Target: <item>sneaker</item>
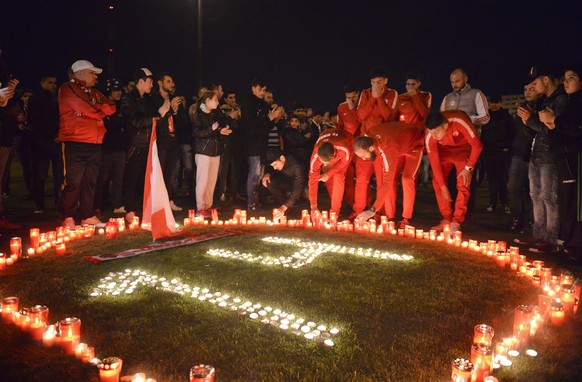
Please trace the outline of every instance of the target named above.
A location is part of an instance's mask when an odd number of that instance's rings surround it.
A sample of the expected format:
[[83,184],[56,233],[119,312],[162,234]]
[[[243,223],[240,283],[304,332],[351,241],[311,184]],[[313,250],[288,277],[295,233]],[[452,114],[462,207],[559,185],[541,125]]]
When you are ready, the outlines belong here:
[[227,198],[226,194],[221,194],[219,198],[220,201],[223,202],[223,203],[228,201],[228,196]]
[[529,249],[530,252],[537,253],[549,253],[556,252],[557,250],[557,246],[545,241],[541,241],[536,245],[530,248]]
[[33,212],[33,214],[37,215],[44,214],[44,210],[42,209],[35,209]]
[[101,225],[105,224],[101,222],[97,216],[93,216],[86,219],[81,220],[81,224],[88,224],[98,226],[96,225]]
[[403,229],[408,225],[411,225],[409,220],[406,218],[404,218],[397,224],[398,228]]
[[432,227],[431,230],[435,230],[439,232],[444,230],[445,226],[451,224],[451,222],[447,220],[442,220],[439,224],[439,225]]
[[494,213],[496,211],[496,207],[492,206],[494,205],[489,205],[485,210],[485,212],[492,213]]
[[450,225],[450,229],[452,233],[455,232],[460,231],[461,229],[461,224],[457,222],[452,222]]
[[63,226],[67,228],[74,229],[76,226],[76,224],[73,218],[71,217],[67,217],[64,221],[63,219],[62,226]]
[[505,214],[511,214],[511,210],[510,210],[509,206],[505,205],[503,208]]
[[22,228],[21,226],[10,222],[3,217],[1,218],[0,219],[0,229],[14,230],[18,230]]
[[531,246],[539,244],[542,240],[538,239],[533,236],[529,236],[525,238],[522,238],[524,239],[518,238],[514,239],[514,243],[526,245],[531,245]]
[[175,204],[174,201],[171,200],[170,202],[170,206],[172,211],[182,211],[183,209]]
[[135,213],[133,212],[127,212],[125,215],[125,220],[127,224],[132,224],[135,216]]
[[116,208],[113,210],[114,214],[125,214],[128,212],[126,211],[124,206],[120,206],[122,207]]

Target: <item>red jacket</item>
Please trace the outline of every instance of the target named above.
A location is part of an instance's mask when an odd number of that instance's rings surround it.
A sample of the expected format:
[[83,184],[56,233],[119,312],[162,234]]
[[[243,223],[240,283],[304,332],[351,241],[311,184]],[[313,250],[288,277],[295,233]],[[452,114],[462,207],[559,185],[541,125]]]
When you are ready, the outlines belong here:
[[368,129],[381,123],[395,120],[396,116],[395,112],[398,93],[394,90],[386,87],[384,93],[379,98],[373,98],[371,89],[367,89],[362,91],[358,105],[357,110],[358,117],[362,124],[360,135],[364,135]]
[[342,102],[338,107],[337,114],[338,118],[336,127],[339,129],[342,129],[349,133],[353,136],[358,136],[360,132],[360,126],[361,124],[357,114],[357,107],[351,110],[347,102]]
[[320,136],[316,143],[311,157],[310,164],[308,186],[309,184],[309,199],[312,206],[317,204],[318,184],[321,171],[323,164],[317,153],[322,143],[327,142],[331,143],[334,147],[335,151],[335,155],[331,162],[324,166],[329,169],[326,172],[330,177],[334,175],[345,174],[352,158],[352,154],[353,138],[345,131],[337,128],[333,128],[324,131]]
[[408,93],[398,95],[397,108],[398,121],[407,123],[408,124],[416,124],[425,120],[429,113],[432,101],[432,96],[430,92],[419,91],[415,94],[411,95]]
[[115,103],[95,89],[83,87],[83,82],[77,79],[74,79],[69,82],[65,83],[59,88],[58,99],[60,119],[59,140],[65,142],[76,142],[97,144],[101,144],[106,130],[103,121],[104,117],[115,114],[116,108]]
[[439,187],[446,185],[446,181],[443,176],[440,161],[440,153],[445,153],[449,156],[454,156],[455,160],[462,161],[466,161],[465,166],[474,167],[481,153],[483,147],[476,130],[469,117],[465,112],[458,110],[451,110],[441,112],[448,123],[448,127],[442,140],[436,140],[432,135],[430,130],[427,130],[425,141],[428,156],[433,173],[433,178]]
[[[381,124],[369,129],[366,135],[373,139],[376,150],[376,161],[380,162],[382,166],[383,177],[382,182],[383,185],[389,185],[388,175],[390,171],[395,171],[396,166],[399,156],[410,152],[414,150],[423,150],[423,134],[422,129],[413,127],[408,124],[401,122],[391,122]],[[387,193],[391,187],[383,187],[384,195],[377,195],[374,206],[377,210],[383,205]]]

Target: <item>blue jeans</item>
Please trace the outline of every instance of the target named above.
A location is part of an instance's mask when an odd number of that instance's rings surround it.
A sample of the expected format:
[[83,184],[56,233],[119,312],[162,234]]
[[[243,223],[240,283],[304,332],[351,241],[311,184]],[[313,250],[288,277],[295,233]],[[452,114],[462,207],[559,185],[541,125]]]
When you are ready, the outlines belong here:
[[258,203],[259,203],[258,190],[261,172],[261,161],[260,156],[247,156],[248,164],[247,191],[247,203],[249,208],[253,207],[257,207]]
[[[531,221],[531,209],[530,204],[528,171],[529,162],[525,161],[521,156],[513,155],[511,161],[509,172],[510,207],[514,219],[524,223],[527,219]],[[530,210],[530,212],[526,218],[526,211]]]
[[553,164],[541,164],[535,165],[532,160],[529,165],[530,191],[534,216],[533,236],[538,239],[554,244],[556,243],[558,237],[559,227],[558,181],[557,165]]

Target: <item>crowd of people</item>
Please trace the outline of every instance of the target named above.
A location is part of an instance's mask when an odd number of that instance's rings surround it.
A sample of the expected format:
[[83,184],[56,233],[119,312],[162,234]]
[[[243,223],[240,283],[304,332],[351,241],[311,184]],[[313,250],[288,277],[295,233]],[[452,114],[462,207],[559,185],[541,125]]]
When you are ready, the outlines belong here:
[[[459,67],[450,74],[452,91],[443,98],[438,111],[431,113],[432,93],[422,90],[420,74],[408,74],[403,94],[388,87],[388,73],[379,66],[369,70],[370,87],[362,90],[351,84],[345,85],[345,101],[338,106],[337,113],[313,113],[312,109],[296,101],[289,112],[276,103],[266,81],[257,77],[243,93],[225,89],[217,82],[202,88],[191,101],[178,93],[171,73],[153,73],[147,68],[137,69],[129,80],[107,79],[99,92],[97,85],[102,70],[86,60],[77,60],[69,69],[69,80],[58,87],[55,74],[42,74],[38,90],[19,89],[17,79],[0,77],[0,155],[1,191],[8,194],[10,156],[19,155],[28,196],[34,203],[33,214],[44,214],[45,182],[51,165],[55,201],[63,225],[100,224],[102,210],[124,215],[130,223],[140,212],[152,129],[156,130],[159,161],[172,210],[180,211],[175,195],[182,189],[195,200],[198,216],[209,217],[218,204],[233,200],[246,203],[249,213],[260,211],[264,197],[274,199],[280,217],[293,208],[309,208],[314,215],[320,214],[319,185],[325,183],[333,213],[351,219],[369,219],[384,215],[402,227],[412,222],[417,185],[429,183],[429,169],[442,221],[431,228],[457,230],[475,211],[475,185],[486,178],[489,184],[489,204],[483,212],[492,213],[499,211],[512,216],[511,230],[531,232],[529,237],[515,241],[529,245],[533,252],[554,252],[559,246],[574,257],[581,252],[580,153],[582,149],[582,67],[572,66],[563,71],[548,67],[533,68],[523,88],[525,101],[512,116],[503,107],[500,95],[486,95],[469,85],[467,73]],[[5,218],[0,198],[0,229],[19,229]],[[396,203],[399,183],[402,187],[402,214],[397,216]]]

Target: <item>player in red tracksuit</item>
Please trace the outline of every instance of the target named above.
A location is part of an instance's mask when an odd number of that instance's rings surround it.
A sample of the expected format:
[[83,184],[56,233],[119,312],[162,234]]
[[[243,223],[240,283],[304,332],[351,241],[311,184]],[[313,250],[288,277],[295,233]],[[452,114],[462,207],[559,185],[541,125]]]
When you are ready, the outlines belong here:
[[352,150],[353,138],[343,130],[334,128],[323,131],[316,143],[310,161],[309,178],[308,182],[309,188],[309,197],[312,215],[318,213],[318,181],[325,182],[331,201],[331,211],[335,212],[339,215],[343,198],[345,182],[345,174],[352,157]]
[[[362,91],[358,105],[357,111],[358,117],[362,123],[360,131],[360,135],[365,135],[369,129],[379,124],[395,120],[396,116],[396,105],[398,94],[395,90],[387,88],[388,78],[383,68],[372,68],[370,72],[371,88]],[[356,184],[355,201],[353,206],[354,212],[351,217],[354,217],[364,210],[369,199],[371,199],[369,192],[369,183],[374,170],[372,162],[356,158]]]
[[[427,152],[433,173],[433,184],[439,209],[443,219],[440,224],[432,229],[442,230],[446,224],[450,224],[451,231],[459,230],[465,218],[470,192],[469,188],[474,167],[482,151],[482,145],[476,130],[467,114],[459,110],[451,110],[430,115],[426,121],[427,132],[425,140]],[[458,193],[455,203],[454,214],[451,205],[451,197],[446,180],[453,167],[457,170],[457,185]]]
[[[344,86],[345,91],[346,101],[340,104],[337,111],[337,128],[345,131],[353,137],[356,137],[360,135],[360,127],[361,123],[357,114],[357,108],[359,93],[357,89],[352,84],[348,84]],[[352,207],[354,203],[355,183],[355,156],[351,161],[346,173],[345,180],[344,201]]]
[[419,123],[423,123],[430,111],[432,100],[432,96],[430,92],[420,91],[420,84],[421,86],[420,76],[416,74],[408,74],[406,84],[407,93],[401,94],[398,95],[397,108],[397,120],[408,124],[415,125]]
[[403,218],[402,225],[407,225],[412,217],[416,192],[416,177],[423,152],[423,129],[414,127],[408,124],[400,122],[391,122],[378,125],[368,130],[365,136],[359,137],[354,142],[354,154],[363,160],[371,162],[375,170],[378,187],[376,199],[371,209],[362,213],[359,217],[369,218],[378,210],[384,207],[389,218],[394,219],[396,212],[396,190],[398,182],[398,176],[404,168],[402,177],[403,195]]

